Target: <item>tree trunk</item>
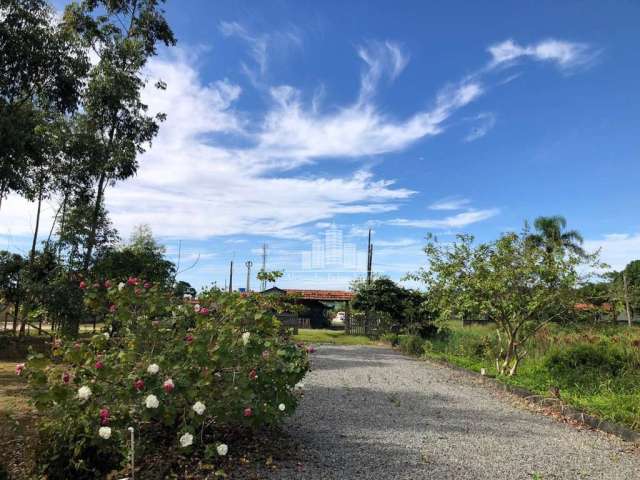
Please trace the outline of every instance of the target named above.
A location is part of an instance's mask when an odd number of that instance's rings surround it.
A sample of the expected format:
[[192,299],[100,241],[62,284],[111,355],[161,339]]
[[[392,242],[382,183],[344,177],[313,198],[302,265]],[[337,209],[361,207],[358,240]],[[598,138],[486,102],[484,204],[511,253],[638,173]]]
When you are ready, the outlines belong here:
[[62,242],[61,237],[64,233],[66,213],[66,208],[68,196],[68,192],[65,192],[63,197],[61,217],[60,222],[60,235],[58,236],[58,240],[56,250],[56,256],[58,257],[58,261],[60,261],[61,254],[62,248]]
[[97,189],[95,203],[92,218],[91,228],[87,244],[83,265],[83,269],[85,273],[88,271],[94,246],[96,239],[98,218],[99,216],[106,177],[106,173],[103,172],[100,177]]
[[39,232],[39,225],[41,212],[41,208],[43,192],[43,187],[41,186],[38,197],[37,212],[36,218],[35,229],[32,241],[32,245],[30,255],[30,262],[33,262],[35,255],[38,234]]
[[628,285],[627,281],[626,272],[623,271],[623,282],[624,294],[626,314],[628,323],[628,326],[631,327],[632,325],[632,319],[628,293]]

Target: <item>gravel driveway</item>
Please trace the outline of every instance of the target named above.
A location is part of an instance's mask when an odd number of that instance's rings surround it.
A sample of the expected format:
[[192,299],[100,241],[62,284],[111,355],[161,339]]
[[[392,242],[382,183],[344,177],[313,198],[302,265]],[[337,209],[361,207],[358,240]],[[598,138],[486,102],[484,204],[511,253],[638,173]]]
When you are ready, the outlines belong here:
[[444,479],[640,479],[640,454],[622,441],[598,432],[578,429],[514,405],[502,394],[476,383],[472,377],[442,366],[412,359],[386,348],[350,346],[320,346],[313,358],[313,370],[305,380],[305,396],[298,410],[286,426],[292,441],[299,446],[299,458],[280,464],[278,469],[260,474],[258,478],[343,480]]

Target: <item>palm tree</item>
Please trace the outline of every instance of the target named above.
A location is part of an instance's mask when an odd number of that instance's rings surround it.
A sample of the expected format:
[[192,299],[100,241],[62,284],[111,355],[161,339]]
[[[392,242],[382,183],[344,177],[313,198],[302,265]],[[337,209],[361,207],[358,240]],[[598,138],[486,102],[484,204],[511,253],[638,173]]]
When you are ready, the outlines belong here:
[[581,246],[584,240],[581,234],[575,230],[566,231],[567,220],[562,216],[557,215],[548,217],[541,216],[535,219],[534,224],[535,233],[530,234],[527,238],[528,242],[535,247],[542,248],[549,254],[555,251],[563,251],[568,250],[580,256],[586,256],[586,253]]

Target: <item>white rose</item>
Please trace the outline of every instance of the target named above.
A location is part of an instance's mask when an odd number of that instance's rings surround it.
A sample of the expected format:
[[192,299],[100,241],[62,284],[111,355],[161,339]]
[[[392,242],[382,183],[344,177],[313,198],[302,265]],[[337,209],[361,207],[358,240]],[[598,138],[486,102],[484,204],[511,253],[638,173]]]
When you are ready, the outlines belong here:
[[203,415],[204,412],[206,408],[205,404],[199,401],[198,401],[192,406],[192,410],[199,415]]
[[120,282],[118,285],[118,290],[121,291],[125,288],[125,284],[124,282]]
[[199,312],[201,308],[199,304],[195,304],[194,306],[194,310],[195,312]]
[[193,444],[193,435],[189,433],[185,433],[179,438],[179,442],[182,447],[187,447]]
[[282,404],[279,404],[278,409],[281,411],[285,411],[286,407],[284,403],[280,403]]
[[83,386],[79,388],[78,393],[78,398],[83,401],[87,400],[91,397],[92,393],[91,389],[87,386]]
[[160,368],[158,364],[153,363],[148,366],[147,371],[150,374],[156,374],[158,373]]
[[151,394],[147,396],[145,400],[145,404],[146,408],[150,409],[154,409],[158,408],[159,404],[159,400],[158,399],[155,395]]
[[112,432],[110,427],[102,426],[104,427],[100,427],[98,433],[101,438],[105,439],[105,440],[110,438]]
[[110,338],[110,334],[108,332],[104,332],[103,335],[106,340],[109,340]]
[[225,456],[228,452],[228,446],[225,444],[219,444],[216,449],[219,456]]
[[303,390],[305,385],[303,384],[305,383],[300,382],[296,384],[294,388],[296,389],[294,390]]
[[250,332],[244,332],[242,335],[242,341],[245,346],[248,344],[249,340],[251,335]]

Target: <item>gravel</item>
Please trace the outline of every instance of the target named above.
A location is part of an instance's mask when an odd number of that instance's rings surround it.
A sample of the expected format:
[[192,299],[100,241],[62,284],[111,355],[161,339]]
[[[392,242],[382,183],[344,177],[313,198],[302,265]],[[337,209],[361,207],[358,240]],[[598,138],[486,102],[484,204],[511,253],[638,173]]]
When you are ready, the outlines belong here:
[[313,358],[313,370],[305,380],[305,395],[297,411],[287,424],[286,430],[293,444],[298,445],[297,455],[257,474],[258,478],[287,479],[385,479],[545,479],[640,479],[640,453],[629,444],[600,432],[576,428],[553,418],[534,413],[515,403],[509,396],[477,383],[471,376],[440,365],[408,358],[390,349],[358,346],[320,346]]

